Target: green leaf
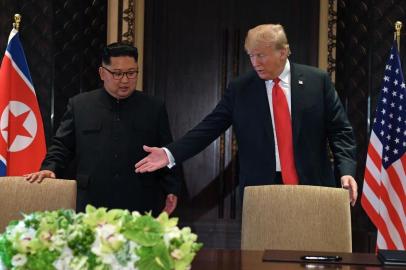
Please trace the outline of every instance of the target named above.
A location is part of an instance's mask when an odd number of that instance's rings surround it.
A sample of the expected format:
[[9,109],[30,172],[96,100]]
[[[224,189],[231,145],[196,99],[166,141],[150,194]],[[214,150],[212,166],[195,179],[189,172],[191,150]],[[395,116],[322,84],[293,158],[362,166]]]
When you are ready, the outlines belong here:
[[86,208],[86,213],[84,217],[83,218],[83,222],[88,225],[92,227],[95,227],[101,224],[106,224],[119,225],[121,228],[121,224],[125,222],[127,216],[131,216],[130,212],[127,210],[117,209],[113,209],[108,211],[107,208],[99,208],[97,209],[90,205],[89,204]]
[[168,250],[164,244],[162,243],[152,247],[143,247],[138,250],[137,255],[141,258],[135,265],[141,270],[171,270],[174,266],[173,261],[169,254]]
[[178,222],[178,218],[169,218],[168,214],[166,212],[162,212],[158,217],[157,220],[161,223],[163,227],[167,228],[171,228],[176,226]]
[[163,240],[162,236],[163,232],[161,224],[151,216],[147,215],[148,216],[142,216],[137,219],[132,223],[132,227],[126,229],[123,233],[125,237],[129,239],[134,241],[140,245],[149,247],[155,245],[159,242]]
[[45,251],[40,251],[36,253],[29,256],[26,264],[26,269],[35,270],[53,270],[55,269],[52,263],[57,259],[60,254],[59,252],[55,251],[43,250]]
[[85,225],[81,225],[83,226],[73,226],[74,230],[69,234],[68,239],[68,245],[73,251],[74,255],[84,254],[89,252],[92,245],[95,239],[94,233],[92,229]]
[[175,251],[177,256],[176,257],[174,261],[175,265],[175,270],[183,270],[187,269],[190,265],[197,252],[201,247],[202,245],[198,246],[194,246],[195,242],[184,242],[180,247],[180,248]]
[[17,255],[17,251],[13,249],[12,244],[11,242],[7,240],[5,234],[4,234],[0,236],[0,259],[6,267],[11,268],[12,264],[11,263],[12,258],[16,253]]

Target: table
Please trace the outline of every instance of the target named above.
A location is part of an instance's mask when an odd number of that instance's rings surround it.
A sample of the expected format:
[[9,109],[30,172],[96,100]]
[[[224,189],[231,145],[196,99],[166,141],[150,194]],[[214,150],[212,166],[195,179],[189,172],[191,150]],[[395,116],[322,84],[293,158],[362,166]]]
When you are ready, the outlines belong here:
[[[215,249],[202,249],[197,255],[192,264],[192,270],[274,270],[279,269],[284,270],[309,269],[322,269],[331,270],[335,269],[346,270],[364,270],[395,269],[406,269],[403,267],[382,267],[374,254],[364,253],[337,253],[337,255],[342,256],[344,263],[336,264],[331,264],[294,262],[275,262],[263,261],[264,251],[231,250]],[[296,255],[298,259],[304,254],[308,255],[315,252],[291,251],[273,251],[275,255],[283,260],[288,256]],[[346,258],[350,258],[350,260],[359,264],[345,264]],[[368,263],[369,265],[361,263]]]

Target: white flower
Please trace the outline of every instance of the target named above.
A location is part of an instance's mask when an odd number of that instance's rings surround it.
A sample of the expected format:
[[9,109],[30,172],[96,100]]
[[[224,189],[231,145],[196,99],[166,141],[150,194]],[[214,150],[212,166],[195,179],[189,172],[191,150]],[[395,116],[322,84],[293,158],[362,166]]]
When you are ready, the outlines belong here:
[[137,262],[140,258],[136,255],[135,250],[139,249],[141,247],[138,244],[132,241],[129,242],[130,246],[130,249],[131,253],[130,251],[131,256],[130,261],[133,262]]
[[116,227],[114,225],[110,224],[101,224],[103,225],[99,225],[99,226],[96,230],[100,237],[101,237],[105,239],[109,237],[116,232]]
[[[24,228],[24,229],[21,233],[21,234],[16,234],[16,237],[15,237],[16,241],[13,243],[16,247],[19,252],[26,252],[31,240],[35,238],[36,232],[34,229],[30,228]],[[18,237],[17,237],[18,235],[20,236]]]
[[12,265],[16,267],[25,265],[25,264],[27,261],[27,257],[23,254],[17,254],[12,257],[12,262],[11,260]]
[[111,254],[102,254],[98,255],[101,257],[102,262],[106,264],[111,265],[118,263],[114,255],[114,254],[109,253]]
[[30,241],[31,240],[35,237],[36,233],[36,231],[32,228],[26,228],[26,230],[22,232],[20,239],[22,240],[26,240]]
[[11,230],[10,231],[8,230],[6,231],[10,234],[10,238],[16,238],[18,234],[19,235],[20,235],[26,231],[25,223],[23,221],[19,221],[17,225]]
[[135,249],[139,248],[139,245],[137,243],[130,241],[129,244],[130,255],[126,263],[119,262],[116,256],[115,251],[117,251],[117,248],[121,248],[123,243],[126,241],[125,237],[121,234],[116,232],[117,228],[110,224],[103,224],[96,228],[95,239],[90,250],[99,257],[103,263],[111,267],[112,270],[134,270],[138,269],[134,267],[134,263],[140,259],[135,253]]
[[7,270],[5,265],[3,263],[1,259],[0,260],[0,270]]
[[53,247],[60,247],[64,245],[65,245],[66,241],[65,232],[61,229],[57,231],[56,234],[52,235],[51,238],[51,242]]
[[126,240],[123,235],[116,232],[117,228],[111,224],[103,224],[96,228],[96,232],[95,236],[96,238],[93,244],[91,249],[95,254],[100,256],[104,254],[111,253],[117,250]]
[[142,215],[137,211],[133,211],[132,214],[133,217],[136,218],[140,217]]
[[55,262],[54,260],[53,266],[58,270],[69,270],[69,264],[72,260],[74,257],[71,249],[67,247],[63,247],[65,248],[61,251],[61,254]]
[[181,232],[178,227],[172,227],[168,229],[167,230],[162,237],[164,237],[164,241],[166,246],[169,247],[171,239],[179,238],[181,236]]
[[87,257],[83,256],[78,256],[80,257],[74,257],[70,264],[69,263],[69,268],[66,269],[71,270],[87,270]]
[[171,252],[171,256],[175,259],[180,260],[183,256],[183,254],[181,250],[180,249],[176,249]]

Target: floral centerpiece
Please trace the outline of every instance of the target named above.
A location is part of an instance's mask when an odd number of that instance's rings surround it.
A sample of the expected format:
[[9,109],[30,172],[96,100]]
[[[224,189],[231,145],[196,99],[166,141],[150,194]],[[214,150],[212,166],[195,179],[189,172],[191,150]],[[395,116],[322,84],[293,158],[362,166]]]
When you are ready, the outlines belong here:
[[12,221],[0,237],[0,269],[31,270],[65,269],[126,270],[134,269],[145,270],[178,270],[189,269],[196,252],[201,248],[202,244],[196,242],[197,236],[187,227],[180,230],[177,226],[177,218],[169,218],[166,213],[162,213],[159,217],[155,218],[149,214],[141,215],[137,212],[130,212],[126,210],[108,210],[104,208],[97,209],[88,205],[85,213],[76,213],[71,210],[63,210],[40,212],[24,215],[24,219],[20,221]]

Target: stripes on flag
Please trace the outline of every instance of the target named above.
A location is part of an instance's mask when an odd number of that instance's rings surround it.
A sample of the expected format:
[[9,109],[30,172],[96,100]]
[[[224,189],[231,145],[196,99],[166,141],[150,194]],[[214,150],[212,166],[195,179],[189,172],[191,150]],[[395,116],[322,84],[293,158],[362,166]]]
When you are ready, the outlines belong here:
[[376,114],[371,133],[367,156],[364,179],[363,194],[361,201],[362,206],[378,230],[377,245],[377,249],[406,250],[406,176],[405,172],[406,166],[406,88],[400,63],[399,55],[395,43],[392,47],[388,61],[385,68],[381,94],[377,106]]

